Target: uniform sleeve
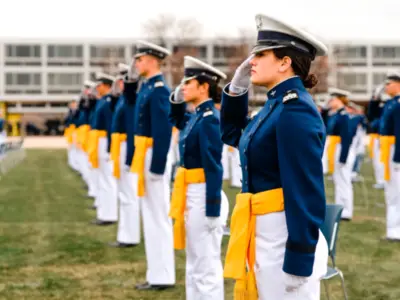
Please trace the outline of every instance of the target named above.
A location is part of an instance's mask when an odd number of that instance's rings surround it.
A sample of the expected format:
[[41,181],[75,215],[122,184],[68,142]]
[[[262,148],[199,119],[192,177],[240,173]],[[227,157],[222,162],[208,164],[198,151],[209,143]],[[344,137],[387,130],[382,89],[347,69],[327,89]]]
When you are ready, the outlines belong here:
[[106,131],[106,128],[104,120],[105,119],[102,107],[101,107],[95,112],[94,121],[94,129],[98,130],[102,130]]
[[353,136],[352,134],[354,125],[353,127],[351,123],[349,117],[346,113],[346,115],[341,115],[339,120],[341,143],[341,151],[339,161],[340,163],[344,164],[346,163],[352,141]]
[[241,95],[235,96],[229,95],[229,83],[224,89],[222,94],[221,115],[221,124],[220,124],[222,136],[222,141],[226,144],[234,147],[238,146],[242,131],[247,125],[249,120],[248,115],[248,92]]
[[137,92],[138,86],[138,82],[125,82],[124,84],[124,88],[123,95],[128,103],[134,104],[136,101]]
[[122,106],[118,106],[117,109],[113,115],[111,129],[111,133],[122,133],[122,117]]
[[219,125],[219,120],[213,115],[204,117],[201,121],[199,136],[201,160],[205,173],[206,181],[206,216],[211,217],[217,217],[220,215],[222,180],[222,169],[221,160],[223,143],[222,143]]
[[284,197],[285,212],[288,231],[288,236],[283,267],[283,271],[290,274],[300,276],[308,276],[312,275],[316,247],[319,236],[319,229],[325,218],[326,201],[324,187],[322,163],[322,156],[325,139],[325,130],[318,112],[314,112],[311,107],[307,107],[303,104],[290,102],[285,104],[277,125],[277,142],[280,174]]
[[153,149],[152,162],[151,160],[150,172],[157,174],[163,174],[165,170],[168,152],[170,147],[172,131],[172,126],[169,121],[170,106],[169,99],[169,93],[166,88],[158,87],[160,88],[155,88],[151,96],[150,102],[151,126],[151,134],[154,140]]
[[169,118],[170,121],[173,126],[180,130],[183,130],[190,118],[190,114],[186,112],[186,105],[185,103],[177,104],[172,103],[170,104],[171,108]]
[[400,163],[400,103],[397,103],[394,109],[393,114],[394,131],[395,139],[395,149],[394,153],[393,160],[395,163]]

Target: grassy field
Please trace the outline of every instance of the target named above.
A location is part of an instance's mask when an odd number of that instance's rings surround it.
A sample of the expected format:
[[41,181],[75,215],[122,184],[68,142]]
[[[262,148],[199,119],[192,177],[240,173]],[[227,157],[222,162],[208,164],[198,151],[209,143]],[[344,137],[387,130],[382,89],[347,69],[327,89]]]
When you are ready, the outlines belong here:
[[[86,195],[86,191],[80,177],[69,169],[66,163],[65,150],[29,150],[25,161],[0,180],[0,299],[30,299],[34,300],[61,299],[164,299],[184,299],[184,252],[176,252],[177,285],[175,289],[164,292],[137,292],[133,287],[135,283],[144,281],[146,268],[143,245],[134,249],[114,249],[107,246],[108,242],[115,240],[117,226],[99,227],[87,224],[95,217],[95,212],[86,208],[93,202]],[[370,188],[373,182],[370,164],[364,164],[363,173],[366,179],[365,184],[355,184],[355,215],[353,223],[342,223],[338,246],[337,263],[344,273],[350,299],[371,300],[400,299],[400,245],[381,241],[385,226],[383,193]],[[338,278],[328,281],[332,299],[343,299]],[[226,281],[226,299],[232,299],[232,282]],[[331,202],[333,194],[331,182],[327,181],[327,198]],[[237,191],[227,188],[226,192],[232,202]],[[224,249],[228,239],[224,239]]]

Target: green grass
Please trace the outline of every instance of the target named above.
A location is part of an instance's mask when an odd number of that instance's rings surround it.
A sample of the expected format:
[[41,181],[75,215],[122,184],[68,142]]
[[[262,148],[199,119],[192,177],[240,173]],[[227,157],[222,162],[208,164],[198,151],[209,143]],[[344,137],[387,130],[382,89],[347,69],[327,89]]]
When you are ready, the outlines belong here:
[[[116,226],[106,227],[98,227],[88,224],[95,216],[95,212],[86,208],[93,202],[86,195],[86,191],[80,177],[67,167],[65,150],[29,150],[25,161],[12,170],[0,181],[0,299],[28,299],[32,300],[63,299],[152,299],[175,300],[184,299],[184,281],[185,259],[183,251],[176,251],[177,288],[163,292],[138,292],[133,288],[134,284],[145,279],[146,266],[143,245],[134,249],[114,249],[107,246],[108,242],[116,240]],[[366,163],[362,172],[366,180],[364,184],[355,184],[355,216],[353,222],[341,224],[337,258],[337,265],[344,273],[350,299],[377,300],[400,299],[400,245],[381,241],[385,233],[384,202],[383,192],[372,189],[373,180],[371,166]],[[343,299],[338,278],[328,281],[332,299]],[[232,281],[226,280],[226,299],[232,299]],[[332,182],[326,181],[328,201],[332,201],[333,195]],[[233,205],[236,190],[226,187],[225,190]],[[224,238],[224,250],[228,243]]]

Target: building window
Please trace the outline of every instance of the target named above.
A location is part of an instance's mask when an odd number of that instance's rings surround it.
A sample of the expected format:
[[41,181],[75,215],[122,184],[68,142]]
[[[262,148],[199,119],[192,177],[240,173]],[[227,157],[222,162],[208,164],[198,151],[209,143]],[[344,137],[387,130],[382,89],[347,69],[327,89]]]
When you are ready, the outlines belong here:
[[39,73],[6,73],[6,84],[7,86],[18,85],[26,86],[27,85],[35,85],[40,86],[41,84],[41,74]]
[[125,62],[125,46],[97,46],[92,45],[90,48],[90,62],[91,66],[99,66],[107,68],[112,68],[116,63],[121,62]]
[[81,73],[49,73],[48,76],[48,82],[49,86],[81,86],[83,83],[83,74]]
[[41,73],[5,73],[5,84],[6,94],[37,94],[41,93]]
[[7,49],[6,54],[7,52],[7,57],[18,57],[18,58],[35,57],[40,58],[41,54],[40,47],[40,45],[6,45]]
[[386,78],[387,74],[385,73],[374,73],[373,76],[373,82],[374,86],[382,84]]
[[383,59],[389,59],[400,58],[400,48],[398,45],[397,47],[391,46],[376,46],[374,47],[373,48],[373,56],[374,58]]
[[236,56],[237,48],[236,46],[227,46],[215,45],[214,48],[214,58],[217,59],[226,58],[234,56]]
[[365,58],[366,60],[367,52],[367,47],[365,46],[336,46],[334,49],[334,54],[340,59],[356,59]]
[[355,93],[365,93],[367,90],[367,77],[366,73],[338,73],[338,78],[339,88],[347,89]]
[[82,58],[83,56],[83,46],[77,45],[49,45],[48,48],[48,56],[51,58],[55,57],[66,58]]
[[11,66],[16,65],[38,66],[41,65],[41,45],[6,45],[6,50],[5,65]]

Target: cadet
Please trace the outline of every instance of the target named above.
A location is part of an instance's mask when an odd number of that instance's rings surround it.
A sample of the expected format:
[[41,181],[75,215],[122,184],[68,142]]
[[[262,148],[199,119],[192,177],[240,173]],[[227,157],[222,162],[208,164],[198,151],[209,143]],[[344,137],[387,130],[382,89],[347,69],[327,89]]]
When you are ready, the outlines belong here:
[[0,112],[0,144],[6,141],[7,139],[7,124],[5,120],[2,112]]
[[171,138],[172,126],[169,122],[168,117],[170,109],[169,97],[170,91],[161,73],[161,63],[170,53],[168,49],[143,41],[139,41],[134,63],[137,73],[144,78],[136,98],[136,105],[134,119],[135,141],[135,151],[131,170],[138,175],[138,195],[141,199],[141,205],[147,263],[147,283],[136,285],[137,289],[164,289],[175,285],[175,275],[173,241],[172,222],[168,215],[170,206],[170,189],[171,163],[167,159],[171,144]]
[[133,247],[140,243],[140,229],[139,200],[137,196],[137,175],[130,172],[130,168],[134,150],[134,115],[136,96],[136,92],[138,84],[137,78],[127,77],[130,67],[125,64],[119,64],[119,76],[115,83],[120,86],[116,94],[120,96],[113,116],[112,127],[112,134],[111,157],[113,161],[113,174],[117,180],[118,186],[119,210],[119,219],[117,237],[117,241],[109,245],[114,247]]
[[[239,66],[230,84],[223,91],[221,116],[222,139],[226,143],[239,148],[243,175],[242,192],[237,197],[231,221],[231,235],[228,248],[224,273],[225,277],[236,279],[235,299],[287,300],[320,299],[320,280],[327,270],[328,249],[326,240],[320,230],[320,225],[324,222],[326,205],[322,165],[322,157],[325,138],[325,127],[314,102],[306,89],[314,86],[317,82],[315,75],[309,74],[310,64],[316,55],[326,55],[327,50],[326,46],[304,31],[265,15],[257,15],[258,42],[252,51],[252,55]],[[253,85],[266,87],[268,99],[259,113],[252,119],[248,119],[248,89],[251,81]],[[246,256],[247,258],[248,274],[246,275]]]
[[387,221],[386,238],[387,240],[400,242],[400,170],[399,166],[400,162],[400,73],[389,73],[387,77],[385,89],[387,94],[392,98],[386,102],[382,113],[380,130],[381,152],[381,159],[384,165],[384,178],[386,182],[385,188],[386,208],[387,212],[386,215]]
[[[93,127],[94,125],[96,110],[102,102],[97,99],[98,94],[96,90],[96,83],[89,89],[88,98],[89,106],[88,125],[89,125],[86,139],[84,145],[84,149],[85,149],[88,162],[88,175],[89,183],[88,196],[96,199],[96,196],[98,188],[98,169],[93,167],[92,162],[92,158],[94,151],[94,141],[96,138],[97,131]],[[89,208],[95,209],[96,205],[95,204]]]
[[70,104],[68,114],[64,121],[64,136],[66,137],[68,145],[68,163],[71,168],[77,172],[78,168],[76,161],[74,138],[76,126],[75,124],[77,120],[78,116],[77,104],[78,104],[76,100],[73,100]]
[[88,133],[90,129],[89,122],[89,118],[92,107],[89,105],[89,101],[88,96],[90,89],[94,87],[95,83],[91,81],[85,81],[82,93],[81,93],[79,105],[79,124],[77,140],[78,149],[77,151],[79,155],[79,162],[81,174],[84,181],[89,187],[89,164],[85,148],[85,142],[88,137]]
[[[220,257],[223,228],[226,222],[228,213],[228,201],[222,189],[223,172],[221,158],[223,147],[220,130],[220,114],[213,104],[220,103],[221,89],[217,86],[221,79],[226,79],[226,75],[217,69],[193,57],[185,56],[184,60],[185,76],[181,84],[171,95],[171,112],[170,117],[173,123],[182,133],[179,140],[180,166],[175,177],[170,216],[175,219],[174,229],[175,249],[184,249],[186,244],[186,299],[191,300],[201,299],[224,300],[224,289],[223,270]],[[195,114],[186,113],[186,102],[190,102],[196,107]]]
[[109,158],[111,139],[111,129],[112,115],[118,98],[111,95],[111,87],[115,77],[102,73],[96,74],[96,80],[100,83],[95,87],[102,100],[96,110],[94,124],[94,128],[96,131],[95,152],[97,156],[94,161],[98,164],[98,190],[96,195],[97,205],[97,218],[93,223],[97,225],[107,225],[115,223],[118,218],[117,195],[115,178],[112,175],[112,163]]
[[330,107],[334,114],[330,117],[327,130],[328,138],[328,154],[329,172],[333,174],[333,178],[335,189],[335,203],[343,205],[342,219],[347,221],[351,220],[353,213],[353,205],[354,195],[351,177],[356,155],[356,145],[352,142],[356,132],[356,126],[352,126],[352,122],[350,122],[350,116],[346,109],[346,105],[348,105],[350,92],[343,90],[334,88],[330,88],[329,93],[332,97],[329,102]]
[[368,109],[367,117],[369,122],[369,153],[372,160],[374,171],[375,178],[376,182],[373,187],[376,189],[384,189],[384,170],[383,165],[380,159],[379,127],[382,110],[384,105],[383,96],[384,88],[384,84],[376,88],[372,97],[371,101],[369,102]]

